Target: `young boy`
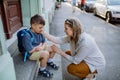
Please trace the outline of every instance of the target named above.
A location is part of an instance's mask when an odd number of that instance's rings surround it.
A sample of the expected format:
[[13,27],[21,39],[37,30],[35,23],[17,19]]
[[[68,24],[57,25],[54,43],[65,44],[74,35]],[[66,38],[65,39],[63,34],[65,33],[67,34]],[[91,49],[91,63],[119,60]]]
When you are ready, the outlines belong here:
[[31,26],[30,31],[33,35],[34,36],[34,40],[35,41],[31,42],[31,38],[30,35],[26,34],[23,38],[23,42],[22,40],[24,48],[28,51],[31,56],[28,58],[31,60],[38,60],[40,61],[40,65],[39,74],[45,77],[48,77],[49,78],[53,76],[54,75],[47,70],[46,69],[46,65],[50,66],[51,67],[56,70],[58,69],[58,65],[57,67],[55,63],[54,65],[52,58],[53,58],[55,53],[54,52],[50,46],[49,47],[45,41],[45,37],[40,33],[42,31],[45,24],[45,20],[41,17],[43,16],[38,15],[34,15],[33,18],[32,16],[30,22]]

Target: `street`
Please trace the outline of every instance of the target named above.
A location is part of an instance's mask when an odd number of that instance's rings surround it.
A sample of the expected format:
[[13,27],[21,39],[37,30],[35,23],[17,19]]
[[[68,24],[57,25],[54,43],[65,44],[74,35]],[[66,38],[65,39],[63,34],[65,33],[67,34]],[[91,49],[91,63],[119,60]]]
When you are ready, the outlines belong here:
[[[84,29],[84,31],[92,35],[95,39],[100,49],[104,55],[106,60],[106,67],[104,73],[100,75],[97,75],[97,80],[120,80],[120,48],[120,23],[109,23],[105,22],[105,20],[97,16],[95,16],[91,13],[80,13],[82,12],[78,9],[77,8],[75,13],[72,13],[72,9],[70,4],[66,3],[62,3],[61,7],[55,11],[55,15],[53,19],[53,21],[50,27],[50,33],[56,36],[61,36],[65,35],[64,30],[64,23],[65,19],[71,17],[75,17],[79,18],[82,25]],[[63,80],[80,80],[80,79],[73,76],[67,73],[66,68],[69,63],[63,58],[62,59],[62,66]],[[62,45],[61,47],[64,51],[69,48],[67,43],[66,45]]]

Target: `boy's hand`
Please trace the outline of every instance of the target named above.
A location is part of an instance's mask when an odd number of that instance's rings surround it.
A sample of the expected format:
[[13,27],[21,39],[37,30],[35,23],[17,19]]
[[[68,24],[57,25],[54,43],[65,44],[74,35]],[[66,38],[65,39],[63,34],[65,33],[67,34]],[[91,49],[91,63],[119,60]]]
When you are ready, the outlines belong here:
[[45,49],[44,48],[43,43],[40,43],[39,45],[35,47],[30,51],[28,52],[31,53]]
[[40,43],[41,44],[36,47],[36,51],[42,50],[45,49],[41,46],[44,44]]

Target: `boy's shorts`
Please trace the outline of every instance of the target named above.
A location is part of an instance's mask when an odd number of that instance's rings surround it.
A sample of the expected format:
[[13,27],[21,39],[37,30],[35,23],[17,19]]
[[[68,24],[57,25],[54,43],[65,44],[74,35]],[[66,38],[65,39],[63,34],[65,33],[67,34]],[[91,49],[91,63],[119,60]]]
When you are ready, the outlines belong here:
[[50,47],[51,46],[46,45],[44,49],[36,52],[33,52],[29,58],[31,60],[39,60],[40,58],[40,54],[43,53],[48,52]]

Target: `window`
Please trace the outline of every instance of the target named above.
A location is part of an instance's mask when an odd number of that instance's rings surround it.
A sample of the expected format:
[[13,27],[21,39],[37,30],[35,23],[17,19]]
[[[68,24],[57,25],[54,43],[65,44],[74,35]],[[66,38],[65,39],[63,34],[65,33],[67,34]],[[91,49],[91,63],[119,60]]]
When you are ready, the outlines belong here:
[[120,0],[108,0],[108,5],[120,5]]

